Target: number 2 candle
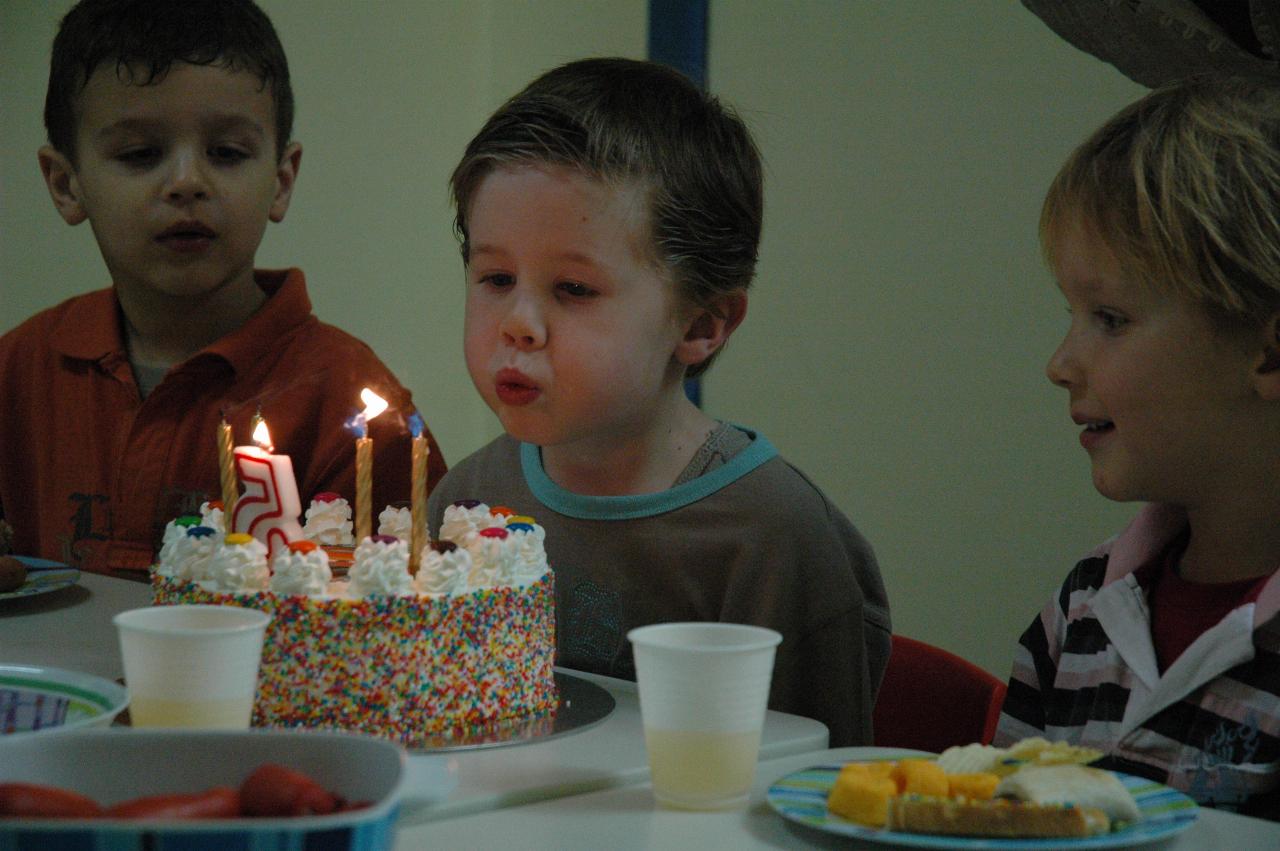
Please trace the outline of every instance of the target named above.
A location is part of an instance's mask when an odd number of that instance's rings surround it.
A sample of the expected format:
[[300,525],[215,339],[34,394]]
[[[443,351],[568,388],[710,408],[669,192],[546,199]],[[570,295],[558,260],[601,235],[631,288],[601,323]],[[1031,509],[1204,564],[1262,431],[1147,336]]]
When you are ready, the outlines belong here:
[[237,499],[230,529],[250,534],[268,547],[270,559],[276,550],[304,537],[298,521],[301,506],[291,460],[287,455],[272,454],[273,448],[265,421],[258,420],[253,436],[256,446],[240,446],[234,448],[236,467],[245,492]]

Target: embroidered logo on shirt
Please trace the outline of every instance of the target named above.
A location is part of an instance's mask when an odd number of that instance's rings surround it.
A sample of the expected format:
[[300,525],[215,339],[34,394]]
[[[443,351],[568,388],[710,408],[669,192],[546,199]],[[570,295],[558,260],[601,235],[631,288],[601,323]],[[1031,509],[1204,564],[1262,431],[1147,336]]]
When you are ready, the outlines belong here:
[[92,552],[97,542],[107,540],[109,536],[110,521],[108,512],[104,531],[94,531],[101,524],[104,512],[95,512],[94,505],[99,504],[106,506],[109,498],[103,494],[89,494],[72,492],[68,498],[74,509],[69,519],[71,528],[70,534],[61,537],[59,542],[61,546],[61,561],[71,566],[81,566]]
[[623,642],[620,604],[617,593],[588,580],[573,581],[564,571],[557,569],[557,592],[564,592],[558,610],[561,621],[558,628],[560,663],[595,671],[607,670],[614,676],[634,678],[634,666],[629,657],[620,659]]
[[1193,769],[1188,794],[1202,803],[1218,808],[1236,810],[1249,798],[1251,792],[1239,767],[1253,762],[1259,746],[1258,716],[1250,711],[1242,722],[1220,721],[1215,731],[1206,740]]

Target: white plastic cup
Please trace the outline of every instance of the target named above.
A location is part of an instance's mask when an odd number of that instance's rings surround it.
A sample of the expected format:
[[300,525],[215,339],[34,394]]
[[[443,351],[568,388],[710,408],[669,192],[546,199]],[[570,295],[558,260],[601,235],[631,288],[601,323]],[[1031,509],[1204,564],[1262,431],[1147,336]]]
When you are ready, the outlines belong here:
[[135,609],[118,614],[112,619],[118,630],[126,683],[130,696],[130,720],[134,727],[155,727],[217,729],[244,729],[250,725],[265,630],[271,616],[258,610],[218,605],[168,605]]
[[650,625],[631,630],[627,636],[633,645],[640,704],[654,797],[660,804],[685,809],[724,809],[745,805],[753,784],[776,649],[782,638],[778,632],[761,627],[715,622],[681,622]]

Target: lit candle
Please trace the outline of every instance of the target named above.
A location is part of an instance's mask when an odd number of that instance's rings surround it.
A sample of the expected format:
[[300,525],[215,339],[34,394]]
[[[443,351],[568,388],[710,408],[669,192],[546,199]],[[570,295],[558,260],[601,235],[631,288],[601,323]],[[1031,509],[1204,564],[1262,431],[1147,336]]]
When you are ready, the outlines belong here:
[[426,543],[426,517],[428,492],[427,481],[428,477],[429,443],[424,433],[426,425],[417,411],[407,420],[412,438],[411,520],[412,526],[410,557],[410,575],[417,575],[422,550]]
[[301,506],[291,461],[288,456],[275,454],[265,422],[258,419],[253,436],[257,446],[240,446],[233,449],[239,476],[245,487],[245,493],[237,502],[228,530],[250,534],[268,547],[268,558],[272,557],[277,549],[304,537],[298,521]]
[[225,417],[220,421],[218,450],[222,503],[224,516],[230,517],[234,512],[238,495],[238,488],[235,467],[232,429]]
[[361,398],[366,408],[353,419],[352,426],[356,434],[356,478],[355,539],[357,545],[371,534],[372,500],[371,494],[372,478],[372,439],[367,436],[367,423],[387,409],[388,403],[369,388],[364,388],[361,392]]
[[357,544],[371,535],[371,494],[372,440],[367,437],[359,437],[356,441],[356,477],[355,538]]

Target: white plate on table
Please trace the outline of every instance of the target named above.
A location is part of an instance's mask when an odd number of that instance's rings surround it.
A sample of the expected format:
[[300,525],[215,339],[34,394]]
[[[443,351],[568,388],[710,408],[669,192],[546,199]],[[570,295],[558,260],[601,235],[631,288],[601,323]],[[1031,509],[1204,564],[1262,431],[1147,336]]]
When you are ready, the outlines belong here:
[[52,731],[63,732],[77,728],[109,725],[128,704],[129,697],[126,689],[117,683],[87,673],[41,666],[0,662],[0,741],[23,739]]
[[79,570],[61,563],[39,558],[26,556],[13,556],[25,565],[28,571],[27,579],[22,586],[11,591],[0,593],[0,601],[20,598],[53,592],[78,583],[80,574]]
[[772,784],[767,793],[768,803],[784,818],[824,832],[875,842],[911,847],[965,851],[988,849],[1011,851],[1015,849],[1071,849],[1126,848],[1166,838],[1187,829],[1198,818],[1198,808],[1194,801],[1182,793],[1150,780],[1120,773],[1115,773],[1133,795],[1143,816],[1143,821],[1104,835],[1081,838],[988,838],[909,833],[866,827],[832,814],[827,810],[826,799],[843,764],[827,764],[812,767],[786,775]]

